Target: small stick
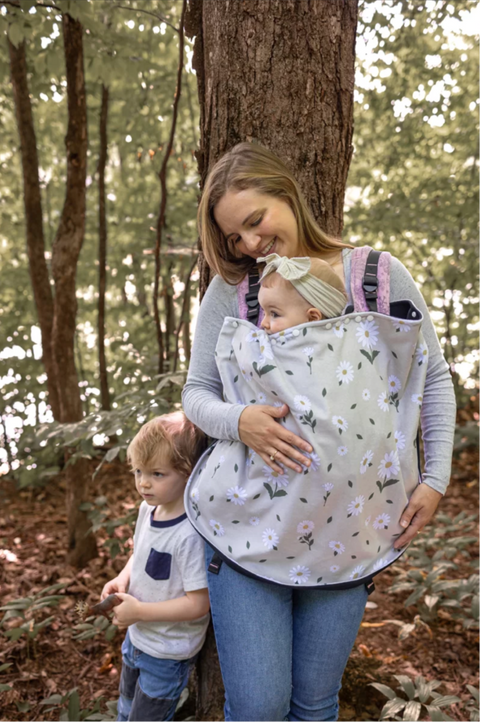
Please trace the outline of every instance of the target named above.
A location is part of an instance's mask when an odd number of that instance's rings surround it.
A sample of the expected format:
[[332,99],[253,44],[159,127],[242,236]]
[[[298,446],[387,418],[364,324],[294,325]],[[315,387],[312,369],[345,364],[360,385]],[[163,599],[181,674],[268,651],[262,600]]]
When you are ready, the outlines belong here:
[[86,602],[78,602],[75,608],[76,612],[83,618],[89,615],[93,615],[96,616],[101,615],[108,619],[109,619],[109,614],[114,608],[122,603],[122,600],[115,594],[110,594],[102,601],[90,607]]

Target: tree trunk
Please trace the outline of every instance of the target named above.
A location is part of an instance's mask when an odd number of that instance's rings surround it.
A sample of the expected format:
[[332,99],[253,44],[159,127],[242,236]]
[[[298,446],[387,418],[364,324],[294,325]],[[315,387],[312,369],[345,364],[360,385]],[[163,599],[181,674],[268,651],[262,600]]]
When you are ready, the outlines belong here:
[[42,355],[47,378],[48,400],[55,420],[60,420],[60,404],[52,348],[52,336],[54,305],[48,270],[45,258],[45,247],[41,195],[38,170],[39,166],[36,139],[28,85],[25,42],[20,43],[17,48],[8,40],[11,76],[17,124],[20,142],[20,147],[23,175],[24,201],[26,225],[27,252],[29,261],[29,271],[42,339]]
[[[85,223],[87,153],[87,121],[83,55],[82,25],[67,14],[62,16],[67,85],[68,125],[66,138],[67,166],[66,196],[52,251],[52,272],[55,284],[53,347],[59,389],[61,421],[65,423],[80,421],[83,416],[78,379],[74,359],[74,343],[77,305],[75,284],[77,263],[84,237]],[[96,555],[96,544],[86,513],[78,509],[86,497],[89,478],[88,465],[82,460],[66,466],[69,562],[76,566],[82,566]]]
[[[197,157],[202,187],[209,170],[223,153],[239,142],[255,141],[267,147],[283,159],[299,182],[315,217],[322,229],[339,238],[343,225],[343,206],[347,175],[352,154],[355,41],[358,0],[222,0],[190,0],[185,32],[195,39],[193,66],[196,70],[200,105],[200,146]],[[213,714],[221,714],[222,690],[220,673],[208,651],[202,657],[199,679],[209,674],[209,691],[199,684],[197,719],[213,719]],[[201,255],[199,262],[201,298],[210,280],[210,270]]]
[[98,310],[98,347],[100,383],[102,409],[110,410],[110,400],[105,350],[105,302],[106,280],[107,231],[105,188],[105,170],[107,159],[107,150],[108,146],[107,135],[107,125],[109,94],[109,89],[102,84],[102,100],[100,118],[100,148],[98,168],[99,214],[99,287]]

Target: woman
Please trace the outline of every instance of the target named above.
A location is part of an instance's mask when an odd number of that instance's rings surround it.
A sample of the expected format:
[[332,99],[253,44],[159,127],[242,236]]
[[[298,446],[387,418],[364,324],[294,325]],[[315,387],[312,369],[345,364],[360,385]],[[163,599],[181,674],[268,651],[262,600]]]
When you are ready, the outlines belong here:
[[[207,179],[199,209],[199,224],[203,249],[208,263],[218,274],[211,283],[200,308],[188,379],[182,396],[186,415],[205,432],[214,438],[240,440],[256,452],[270,468],[282,474],[280,463],[298,472],[311,461],[302,453],[312,450],[306,442],[275,421],[287,413],[286,407],[225,404],[214,355],[218,335],[226,316],[240,317],[236,287],[260,257],[273,253],[288,257],[313,256],[327,261],[342,279],[350,296],[350,264],[351,246],[327,237],[316,224],[291,173],[275,155],[260,146],[243,143],[234,147],[217,162]],[[343,590],[287,588],[244,576],[223,564],[218,575],[208,574],[211,609],[226,694],[225,720],[337,720],[341,679],[363,615],[367,594],[364,586]],[[455,410],[453,387],[425,302],[409,273],[399,261],[392,259],[390,301],[408,298],[424,313],[423,333],[430,352],[422,413],[422,429],[425,448],[425,470],[422,484],[414,491],[400,521],[405,530],[395,543],[396,548],[407,545],[432,516],[449,481]],[[214,551],[207,546],[207,566]]]

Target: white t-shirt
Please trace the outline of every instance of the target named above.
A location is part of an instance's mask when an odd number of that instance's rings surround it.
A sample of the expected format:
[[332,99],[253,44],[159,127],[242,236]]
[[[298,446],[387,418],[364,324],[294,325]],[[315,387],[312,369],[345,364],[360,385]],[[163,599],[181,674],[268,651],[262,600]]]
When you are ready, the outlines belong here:
[[[169,600],[184,596],[186,592],[196,591],[207,587],[207,581],[204,557],[204,542],[191,525],[185,514],[175,519],[164,521],[153,521],[153,509],[144,500],[140,507],[134,537],[134,559],[130,580],[129,593],[140,601],[149,603]],[[178,660],[185,660],[195,655],[203,645],[210,617],[209,613],[197,620],[177,622],[140,622],[129,627],[129,634],[132,644],[140,650],[154,657]]]

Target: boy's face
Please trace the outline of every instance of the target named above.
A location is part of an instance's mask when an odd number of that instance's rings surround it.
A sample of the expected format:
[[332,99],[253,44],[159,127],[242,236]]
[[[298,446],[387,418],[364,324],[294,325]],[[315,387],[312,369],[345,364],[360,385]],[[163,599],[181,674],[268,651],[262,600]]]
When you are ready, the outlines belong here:
[[272,274],[273,278],[269,280],[269,286],[261,285],[258,296],[259,303],[265,314],[260,326],[269,334],[273,334],[294,326],[314,320],[321,320],[322,314],[316,309],[312,309],[310,304],[298,293],[290,283],[283,283],[276,274]]
[[187,479],[185,475],[176,471],[172,466],[166,454],[159,454],[154,458],[145,466],[139,466],[134,469],[136,487],[138,492],[147,503],[153,506],[174,504],[183,496]]

